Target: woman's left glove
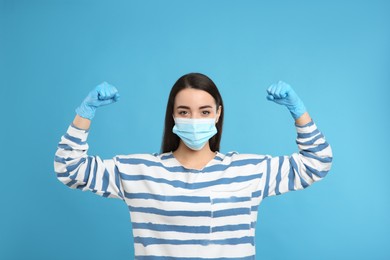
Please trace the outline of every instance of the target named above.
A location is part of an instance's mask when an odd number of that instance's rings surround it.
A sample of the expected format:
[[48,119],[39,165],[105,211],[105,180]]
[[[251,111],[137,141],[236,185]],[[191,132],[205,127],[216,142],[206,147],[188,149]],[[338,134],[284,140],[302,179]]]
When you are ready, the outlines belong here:
[[270,86],[267,90],[268,96],[267,94],[267,99],[271,101],[273,101],[279,104],[284,105],[288,108],[294,119],[298,119],[301,116],[306,112],[306,109],[303,103],[296,93],[294,91],[290,85],[282,81],[277,82],[279,83],[275,83]]

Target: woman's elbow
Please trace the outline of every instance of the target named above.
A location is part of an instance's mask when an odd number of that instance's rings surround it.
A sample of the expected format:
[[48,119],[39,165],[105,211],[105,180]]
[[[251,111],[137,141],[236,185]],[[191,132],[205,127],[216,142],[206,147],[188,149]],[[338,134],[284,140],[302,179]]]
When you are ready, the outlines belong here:
[[317,181],[323,178],[327,175],[331,168],[332,167],[333,159],[332,149],[330,145],[327,145],[322,151],[315,153],[301,153],[301,158],[305,169],[310,178],[314,181]]

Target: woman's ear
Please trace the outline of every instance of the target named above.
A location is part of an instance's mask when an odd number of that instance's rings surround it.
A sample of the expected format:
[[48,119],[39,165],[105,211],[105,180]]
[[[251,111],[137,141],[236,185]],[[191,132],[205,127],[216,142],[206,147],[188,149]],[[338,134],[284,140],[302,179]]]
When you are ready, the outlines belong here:
[[220,105],[217,110],[216,121],[216,123],[218,123],[220,115],[221,115],[222,110],[222,106]]

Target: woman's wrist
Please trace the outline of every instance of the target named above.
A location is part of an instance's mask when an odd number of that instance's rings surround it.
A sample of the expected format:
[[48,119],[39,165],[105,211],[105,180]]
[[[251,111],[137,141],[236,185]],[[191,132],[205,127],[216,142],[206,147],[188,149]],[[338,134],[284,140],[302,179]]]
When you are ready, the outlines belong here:
[[307,124],[312,121],[312,120],[309,114],[307,113],[309,112],[305,112],[305,113],[300,116],[300,117],[295,120],[295,124],[299,126],[302,126]]
[[90,128],[91,120],[84,118],[78,115],[76,115],[74,119],[72,124],[76,127],[80,129],[87,130]]

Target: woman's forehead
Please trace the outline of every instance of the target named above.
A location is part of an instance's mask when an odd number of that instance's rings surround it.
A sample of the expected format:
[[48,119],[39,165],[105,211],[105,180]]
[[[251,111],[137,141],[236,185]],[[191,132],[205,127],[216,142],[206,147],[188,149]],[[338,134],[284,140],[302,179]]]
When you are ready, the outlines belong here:
[[215,101],[213,97],[207,92],[203,90],[196,89],[190,88],[185,88],[177,93],[174,104],[175,107],[182,106],[193,107],[210,106],[215,107]]

